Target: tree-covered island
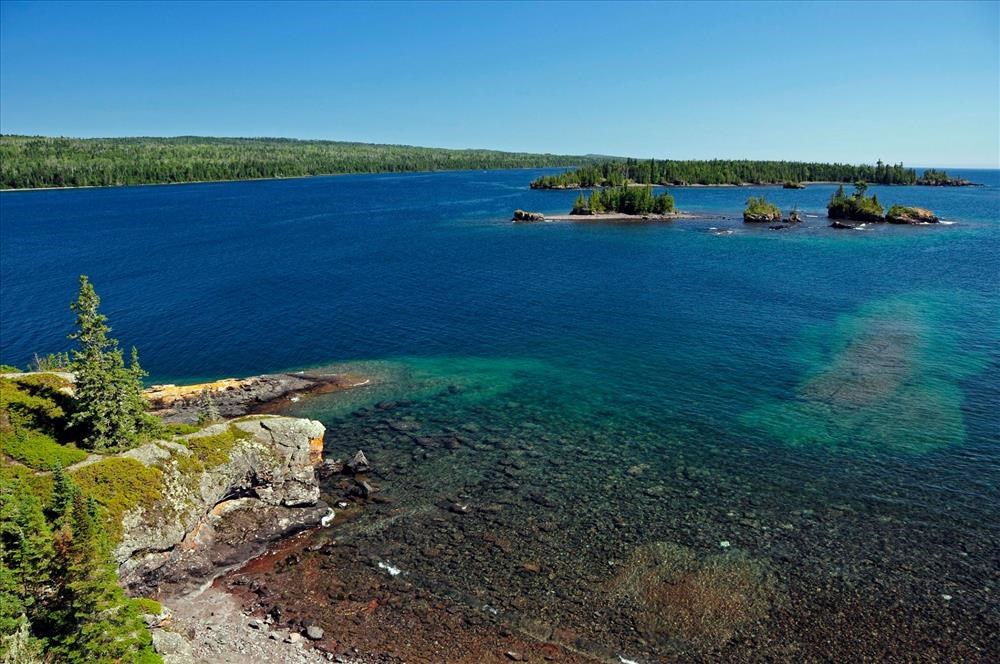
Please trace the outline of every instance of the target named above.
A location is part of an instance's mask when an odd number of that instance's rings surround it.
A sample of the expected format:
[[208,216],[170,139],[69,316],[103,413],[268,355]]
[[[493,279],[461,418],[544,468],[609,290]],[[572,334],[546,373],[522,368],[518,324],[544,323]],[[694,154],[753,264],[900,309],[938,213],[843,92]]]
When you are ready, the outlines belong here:
[[924,178],[918,179],[916,170],[900,164],[888,164],[878,161],[874,166],[785,161],[717,160],[679,161],[675,160],[607,160],[557,174],[539,177],[530,184],[533,189],[561,189],[615,187],[632,183],[670,186],[755,185],[779,185],[792,189],[804,188],[804,182],[862,182],[891,185],[934,184],[943,182],[947,175],[933,170],[925,171]]
[[582,192],[576,199],[570,214],[583,216],[610,213],[616,213],[624,215],[666,215],[674,212],[675,203],[671,194],[665,192],[654,194],[651,186],[621,186],[594,190],[585,198]]
[[886,222],[896,224],[925,224],[936,223],[940,220],[932,211],[918,207],[898,205],[892,205],[886,214],[876,195],[865,196],[868,186],[865,182],[856,182],[854,194],[847,195],[842,184],[832,196],[828,204],[828,217],[833,220],[831,226],[837,228],[850,228],[854,226],[850,222],[873,223]]

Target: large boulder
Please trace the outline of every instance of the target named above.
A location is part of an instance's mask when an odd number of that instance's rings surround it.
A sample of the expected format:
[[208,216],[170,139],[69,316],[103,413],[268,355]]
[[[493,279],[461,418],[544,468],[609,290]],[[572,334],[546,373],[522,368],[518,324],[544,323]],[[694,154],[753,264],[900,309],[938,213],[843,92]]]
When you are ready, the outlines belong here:
[[892,206],[886,216],[886,221],[893,224],[921,224],[936,223],[940,220],[933,212],[927,209],[917,207],[901,206]]
[[[319,523],[328,510],[321,500],[314,467],[322,460],[324,426],[315,420],[270,416],[258,416],[215,425],[175,441],[155,441],[125,454],[162,472],[161,498],[150,507],[138,507],[124,515],[121,541],[114,550],[122,580],[134,592],[148,591],[161,583],[195,581],[210,574],[217,565],[252,556],[269,541]],[[229,442],[216,462],[209,464],[199,460],[191,450],[198,447],[198,439],[222,436]],[[240,528],[227,528],[226,522],[239,523]]]

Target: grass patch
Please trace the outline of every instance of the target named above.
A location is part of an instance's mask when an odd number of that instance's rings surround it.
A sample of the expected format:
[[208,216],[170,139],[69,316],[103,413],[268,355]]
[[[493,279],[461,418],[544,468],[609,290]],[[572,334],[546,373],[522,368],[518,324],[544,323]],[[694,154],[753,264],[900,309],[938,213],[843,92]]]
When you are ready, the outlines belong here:
[[112,541],[116,543],[122,538],[122,519],[127,512],[137,507],[150,508],[162,496],[162,471],[147,467],[137,460],[126,457],[110,457],[74,471],[71,475],[83,491],[93,497],[104,510],[105,525]]
[[202,429],[203,427],[193,424],[181,423],[165,424],[164,427],[164,432],[168,435],[175,436],[182,436],[196,433]]
[[141,597],[131,600],[133,605],[141,614],[148,615],[152,615],[156,616],[162,613],[163,608],[160,602],[150,598]]
[[238,442],[252,438],[251,434],[230,425],[227,429],[217,434],[190,437],[181,441],[192,453],[193,460],[197,460],[203,468],[209,468],[221,465],[228,461],[232,450]]
[[0,452],[33,469],[46,471],[54,469],[58,466],[65,467],[84,460],[88,455],[85,451],[69,446],[62,445],[43,433],[20,428],[9,431],[0,430]]
[[51,475],[37,475],[30,469],[23,466],[7,463],[0,463],[0,481],[20,482],[21,486],[26,487],[37,497],[43,505],[50,504],[54,484]]

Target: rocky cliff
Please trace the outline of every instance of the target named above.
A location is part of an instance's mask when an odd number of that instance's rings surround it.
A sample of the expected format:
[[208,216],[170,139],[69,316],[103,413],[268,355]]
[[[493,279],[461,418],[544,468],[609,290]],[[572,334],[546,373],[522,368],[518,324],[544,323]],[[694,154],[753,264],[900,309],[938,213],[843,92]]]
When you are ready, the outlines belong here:
[[136,507],[124,515],[122,537],[114,552],[122,580],[132,593],[166,597],[186,592],[212,578],[219,569],[242,562],[259,553],[268,542],[318,524],[329,508],[320,501],[314,468],[322,459],[324,427],[317,421],[273,416],[254,416],[212,426],[174,441],[155,441],[124,454],[163,474],[158,500],[151,505]]

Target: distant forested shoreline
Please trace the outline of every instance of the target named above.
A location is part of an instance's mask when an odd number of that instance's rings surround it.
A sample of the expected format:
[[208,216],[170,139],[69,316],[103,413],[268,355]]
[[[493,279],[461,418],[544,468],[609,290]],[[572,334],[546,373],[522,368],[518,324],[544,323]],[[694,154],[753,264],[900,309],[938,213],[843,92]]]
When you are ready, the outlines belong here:
[[568,188],[614,187],[632,183],[673,186],[704,185],[784,184],[790,186],[805,182],[836,182],[851,183],[859,181],[882,184],[924,184],[918,178],[916,170],[899,164],[886,164],[880,161],[874,165],[857,165],[783,161],[728,160],[639,160],[627,159],[588,164],[567,172],[538,178],[531,183],[531,187],[545,189]]
[[348,142],[270,138],[211,138],[195,137],[153,138],[149,137],[77,139],[2,135],[0,139],[0,189],[135,185],[293,177],[317,175],[455,170],[557,167],[576,167],[603,160],[609,157],[539,154],[470,149],[462,150]]

